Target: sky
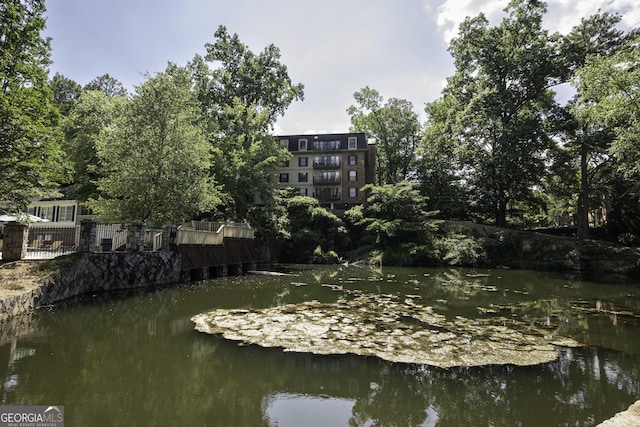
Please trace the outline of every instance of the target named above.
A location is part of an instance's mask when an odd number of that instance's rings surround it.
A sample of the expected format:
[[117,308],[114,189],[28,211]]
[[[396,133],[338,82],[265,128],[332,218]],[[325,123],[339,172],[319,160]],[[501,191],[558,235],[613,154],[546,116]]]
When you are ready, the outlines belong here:
[[[57,72],[83,85],[106,73],[119,80],[131,92],[150,75],[165,70],[169,61],[183,66],[196,55],[206,53],[205,44],[215,42],[214,34],[219,25],[225,25],[229,33],[237,33],[241,41],[257,54],[272,43],[280,49],[282,63],[287,65],[292,82],[304,84],[305,100],[294,102],[275,126],[277,135],[349,132],[350,122],[346,109],[354,103],[353,94],[366,86],[377,90],[385,99],[396,98],[409,100],[418,114],[423,117],[424,104],[438,99],[447,78],[454,73],[453,61],[446,48],[465,17],[484,13],[492,24],[499,24],[508,0],[235,0],[47,0],[47,28],[44,35],[52,38],[52,55],[51,76]],[[547,0],[548,10],[543,24],[548,30],[566,33],[582,19],[600,10],[622,15],[621,29],[627,31],[640,25],[640,2],[632,0]]]

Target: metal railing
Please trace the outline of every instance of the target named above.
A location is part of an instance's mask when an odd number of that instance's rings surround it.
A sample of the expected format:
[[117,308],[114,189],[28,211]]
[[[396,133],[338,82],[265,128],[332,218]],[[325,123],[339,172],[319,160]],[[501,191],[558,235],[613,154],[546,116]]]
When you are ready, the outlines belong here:
[[80,226],[57,226],[45,223],[30,224],[28,232],[27,253],[27,259],[47,259],[54,258],[58,256],[77,252],[79,248],[80,230]]

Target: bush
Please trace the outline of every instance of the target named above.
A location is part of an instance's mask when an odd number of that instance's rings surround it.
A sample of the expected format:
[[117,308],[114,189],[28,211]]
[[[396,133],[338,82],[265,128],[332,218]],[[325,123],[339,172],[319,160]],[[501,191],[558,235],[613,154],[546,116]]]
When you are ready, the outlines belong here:
[[483,264],[487,261],[487,254],[485,249],[478,239],[472,237],[461,235],[452,235],[452,236],[441,238],[436,241],[437,253],[444,264],[452,266],[477,266]]

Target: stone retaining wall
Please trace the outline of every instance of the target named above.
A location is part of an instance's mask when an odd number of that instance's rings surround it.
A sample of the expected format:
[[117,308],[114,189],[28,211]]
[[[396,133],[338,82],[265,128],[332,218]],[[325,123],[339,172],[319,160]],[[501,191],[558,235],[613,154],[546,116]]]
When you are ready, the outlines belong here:
[[99,253],[87,253],[82,255],[69,271],[59,278],[43,284],[34,290],[0,300],[0,323],[19,315],[29,313],[38,308],[52,304],[59,301],[84,294],[179,283],[181,278],[181,269],[180,254],[176,252],[157,251],[159,252],[141,252],[133,253],[121,252]]

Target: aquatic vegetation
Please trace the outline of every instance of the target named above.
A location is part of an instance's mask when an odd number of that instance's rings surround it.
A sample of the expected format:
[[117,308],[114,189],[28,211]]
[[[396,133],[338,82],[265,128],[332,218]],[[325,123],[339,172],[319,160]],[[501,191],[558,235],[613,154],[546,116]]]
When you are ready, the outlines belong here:
[[417,295],[372,294],[335,287],[345,295],[335,303],[325,303],[310,301],[261,309],[218,309],[197,315],[192,318],[197,330],[205,333],[222,335],[226,339],[267,347],[281,348],[288,352],[301,352],[319,354],[353,354],[376,357],[393,362],[430,365],[439,367],[496,365],[509,364],[525,366],[551,362],[559,356],[559,346],[571,347],[580,345],[572,339],[552,336],[544,332],[537,333],[518,329],[517,325],[492,324],[458,316],[450,319],[421,304]]

